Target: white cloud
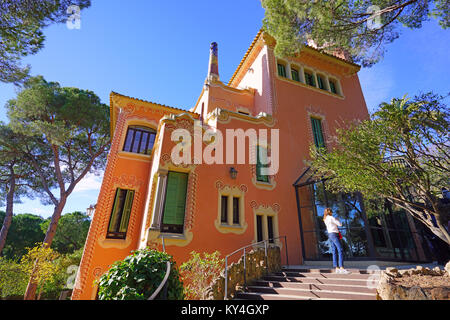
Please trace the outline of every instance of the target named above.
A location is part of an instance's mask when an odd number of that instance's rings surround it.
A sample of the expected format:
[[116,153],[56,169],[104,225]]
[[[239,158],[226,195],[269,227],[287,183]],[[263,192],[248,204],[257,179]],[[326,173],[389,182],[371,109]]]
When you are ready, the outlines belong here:
[[99,191],[101,187],[103,176],[103,172],[101,175],[97,176],[93,174],[88,174],[78,183],[73,192],[76,193],[80,192],[93,191]]

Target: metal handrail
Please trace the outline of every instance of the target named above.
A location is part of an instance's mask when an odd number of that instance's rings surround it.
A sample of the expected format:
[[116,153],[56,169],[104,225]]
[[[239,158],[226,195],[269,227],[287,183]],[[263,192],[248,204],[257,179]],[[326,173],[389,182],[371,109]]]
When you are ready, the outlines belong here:
[[286,264],[289,265],[288,261],[287,240],[287,236],[281,236],[266,240],[265,240],[248,245],[236,250],[225,257],[225,268],[224,273],[225,279],[224,300],[227,300],[228,290],[228,258],[239,252],[243,250],[244,252],[243,256],[244,258],[244,290],[246,286],[246,249],[250,247],[254,247],[264,243],[265,257],[265,269],[267,274],[268,264],[268,256],[267,251],[268,247],[268,243],[278,239],[284,238],[285,240],[286,260]]
[[170,274],[171,264],[168,260],[167,262],[167,270],[162,282],[156,290],[148,300],[154,300],[158,295],[162,289],[166,284]]
[[[162,289],[166,285],[168,278],[170,274],[171,265],[169,261],[167,261],[167,268],[166,273],[160,285],[148,300],[154,300],[158,294],[159,294]],[[165,247],[165,243],[163,234],[162,236],[161,234],[163,252],[166,252]],[[166,287],[165,289],[167,289]]]

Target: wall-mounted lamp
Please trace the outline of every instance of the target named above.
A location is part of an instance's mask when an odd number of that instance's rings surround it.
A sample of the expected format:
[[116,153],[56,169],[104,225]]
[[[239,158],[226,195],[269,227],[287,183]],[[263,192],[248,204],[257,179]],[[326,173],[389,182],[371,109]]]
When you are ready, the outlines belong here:
[[231,167],[229,172],[230,174],[230,176],[232,179],[236,179],[238,172],[234,167]]
[[95,205],[90,205],[90,207],[86,209],[87,214],[90,218],[91,217],[94,215],[96,207],[96,203]]

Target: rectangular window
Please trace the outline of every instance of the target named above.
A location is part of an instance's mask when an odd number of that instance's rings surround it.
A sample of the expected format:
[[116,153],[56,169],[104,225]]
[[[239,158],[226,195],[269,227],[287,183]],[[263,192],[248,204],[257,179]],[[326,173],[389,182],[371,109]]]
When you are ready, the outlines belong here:
[[324,148],[325,146],[323,132],[322,127],[322,123],[321,119],[313,118],[311,118],[312,127],[314,139],[314,141],[316,148]]
[[291,72],[292,76],[292,80],[300,82],[299,72],[296,69],[292,69]]
[[330,89],[332,93],[337,94],[337,91],[335,82],[333,80],[329,80]]
[[306,84],[307,84],[311,86],[316,86],[315,83],[314,76],[313,74],[306,71],[305,70],[304,76],[305,74],[305,80]]
[[233,224],[236,225],[240,225],[240,198],[236,197],[233,197]]
[[221,223],[226,224],[228,224],[228,196],[221,196]]
[[267,216],[268,232],[269,241],[270,243],[274,243],[274,236],[273,221],[273,217],[271,216]]
[[161,232],[180,233],[184,233],[184,224],[188,179],[188,173],[170,172],[168,174],[162,221]]
[[256,216],[257,232],[257,242],[260,242],[264,240],[263,237],[263,220],[262,222],[263,216],[259,215]]
[[282,64],[279,63],[278,66],[278,72],[279,76],[284,77],[286,77],[286,67]]
[[107,238],[112,239],[125,239],[126,235],[132,207],[134,196],[134,191],[122,189],[118,188],[116,193],[110,220],[107,233]]
[[128,152],[143,154],[149,155],[152,151],[156,135],[154,131],[149,128],[142,127],[136,126],[130,126],[128,129],[123,151]]
[[318,83],[320,89],[325,90],[326,90],[324,79],[321,77],[323,76],[317,75]]
[[256,171],[256,175],[257,181],[264,182],[269,182],[269,176],[261,174],[262,168],[264,168],[268,167],[268,164],[262,164],[264,163],[262,162],[267,163],[267,149],[259,146],[257,146],[257,158]]

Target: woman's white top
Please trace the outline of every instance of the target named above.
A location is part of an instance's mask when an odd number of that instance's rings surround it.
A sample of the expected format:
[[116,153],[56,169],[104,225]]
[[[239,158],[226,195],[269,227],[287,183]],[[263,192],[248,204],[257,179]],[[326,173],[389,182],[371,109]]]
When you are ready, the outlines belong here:
[[337,219],[330,215],[326,217],[324,221],[327,228],[328,233],[339,233],[338,226],[341,227],[342,225],[342,223]]

